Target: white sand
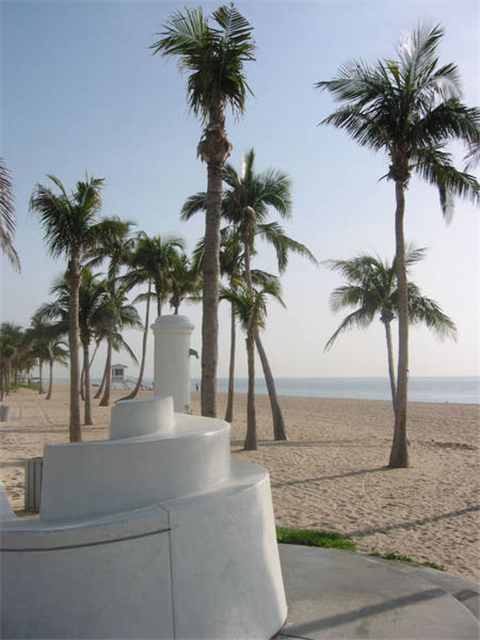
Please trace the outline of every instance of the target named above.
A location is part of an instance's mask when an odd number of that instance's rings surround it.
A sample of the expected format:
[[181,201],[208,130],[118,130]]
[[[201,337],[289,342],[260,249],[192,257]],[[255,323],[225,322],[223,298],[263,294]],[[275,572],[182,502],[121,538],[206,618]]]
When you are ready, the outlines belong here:
[[[429,561],[443,565],[451,573],[476,580],[480,580],[480,543],[479,408],[473,405],[412,403],[409,408],[410,469],[387,469],[393,421],[390,402],[314,398],[280,397],[289,442],[274,442],[268,397],[257,395],[257,412],[259,447],[254,453],[242,451],[246,427],[246,395],[237,395],[232,429],[232,454],[261,464],[270,472],[276,521],[278,525],[328,529],[351,536],[361,549],[398,552],[418,561]],[[24,460],[42,454],[44,443],[68,441],[68,386],[55,386],[52,401],[26,389],[12,394],[4,401],[11,406],[10,421],[0,424],[1,463],[0,474],[14,510],[22,511],[24,503]],[[98,406],[94,401],[95,426],[83,427],[83,439],[107,438],[111,408]],[[193,413],[199,413],[198,393],[192,393]],[[219,416],[223,415],[225,394],[219,394]],[[114,391],[113,400],[121,397],[125,392]]]

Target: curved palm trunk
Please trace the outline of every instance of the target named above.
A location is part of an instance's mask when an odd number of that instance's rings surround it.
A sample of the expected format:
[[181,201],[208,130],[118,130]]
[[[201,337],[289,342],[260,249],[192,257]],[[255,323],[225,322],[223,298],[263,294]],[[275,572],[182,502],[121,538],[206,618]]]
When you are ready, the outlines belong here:
[[91,405],[91,390],[90,373],[89,350],[89,340],[88,338],[83,342],[84,366],[84,381],[85,393],[84,416],[84,424],[89,425],[94,425],[92,414]]
[[394,364],[393,349],[391,331],[391,320],[393,319],[393,315],[390,311],[391,316],[386,317],[382,313],[382,321],[384,325],[386,334],[387,350],[387,354],[389,378],[392,402],[393,406],[394,416],[396,412],[396,386]]
[[52,395],[53,383],[53,360],[51,357],[49,360],[49,385],[46,400],[50,400]]
[[148,284],[148,289],[146,309],[145,325],[144,329],[142,349],[142,356],[139,374],[135,387],[130,394],[124,397],[120,398],[119,401],[132,399],[136,397],[140,389],[142,384],[145,365],[148,334],[149,324],[150,302],[151,286],[151,280]]
[[79,310],[79,290],[81,275],[79,271],[77,273],[73,273],[69,279],[69,287],[70,291],[69,302],[69,340],[70,362],[70,407],[69,430],[69,438],[71,442],[81,441],[79,384],[80,380],[79,353],[79,322],[78,318]]
[[405,205],[404,185],[400,180],[396,180],[396,202],[397,202],[395,219],[396,257],[398,301],[399,337],[396,406],[394,432],[389,462],[389,467],[396,468],[408,468],[407,432],[406,430],[407,418],[408,351],[408,297],[405,258],[405,249],[403,225]]
[[104,369],[101,382],[99,387],[97,391],[94,396],[94,399],[99,399],[102,394],[104,389],[107,372],[107,364],[106,362]]
[[[285,430],[285,426],[282,412],[278,402],[273,375],[264,349],[260,339],[258,329],[255,329],[255,342],[260,358],[269,396],[272,416],[274,436],[274,440],[288,440]],[[248,289],[253,295],[253,284],[251,279],[250,260],[250,247],[248,242],[244,242],[244,249],[245,273],[245,278]]]
[[255,351],[254,353],[255,346],[253,330],[249,329],[246,340],[248,369],[248,384],[247,407],[247,429],[246,438],[244,444],[244,450],[257,450],[257,444],[256,422],[255,403]]
[[203,299],[201,371],[202,375],[201,388],[201,412],[203,416],[216,417],[216,379],[218,356],[218,323],[219,281],[220,267],[219,263],[221,206],[222,190],[222,163],[208,162],[208,182],[206,204],[204,252],[203,269]]
[[112,358],[113,328],[113,322],[112,324],[111,331],[108,336],[107,343],[107,357],[104,375],[104,391],[103,396],[98,406],[109,406],[110,402],[111,386],[111,362]]
[[231,335],[230,352],[229,377],[227,403],[224,421],[231,422],[233,418],[234,388],[235,360],[236,336],[236,330],[235,317],[233,305],[231,305]]
[[40,357],[39,362],[39,394],[43,394],[46,392],[45,391],[43,387],[43,361]]
[[288,440],[285,430],[285,427],[282,413],[278,401],[274,380],[268,360],[259,335],[258,328],[255,331],[255,342],[260,358],[268,391],[272,414],[274,435],[274,440]]

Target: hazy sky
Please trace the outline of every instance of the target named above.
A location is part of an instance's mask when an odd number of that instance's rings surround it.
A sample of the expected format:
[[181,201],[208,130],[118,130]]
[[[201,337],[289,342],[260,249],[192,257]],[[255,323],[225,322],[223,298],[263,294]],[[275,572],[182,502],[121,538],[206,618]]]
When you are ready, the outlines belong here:
[[[45,251],[39,222],[28,212],[28,202],[36,182],[47,183],[46,173],[56,174],[70,190],[86,173],[105,178],[102,215],[131,219],[148,234],[183,235],[191,251],[205,229],[202,215],[186,224],[179,221],[179,211],[187,196],[206,188],[206,168],[195,156],[202,125],[186,109],[186,79],[174,61],[151,55],[149,48],[167,17],[186,3],[151,1],[24,2],[3,0],[1,7],[1,153],[11,170],[16,200],[17,226],[16,245],[23,266],[19,276],[2,257],[0,319],[27,326],[35,310],[49,298],[49,288],[66,263],[52,260]],[[255,95],[248,99],[245,115],[237,121],[227,114],[227,131],[234,148],[229,160],[240,169],[242,153],[254,146],[257,171],[272,167],[288,172],[293,180],[293,218],[283,225],[291,236],[307,245],[319,260],[348,258],[361,251],[376,252],[390,260],[394,251],[394,184],[380,179],[389,168],[385,157],[357,146],[344,132],[317,124],[336,107],[328,94],[313,89],[316,81],[331,79],[342,63],[353,58],[373,62],[378,58],[395,55],[394,46],[404,29],[413,29],[418,23],[443,24],[446,33],[440,49],[441,61],[459,64],[466,103],[471,107],[479,103],[479,5],[477,1],[321,2],[237,1],[238,8],[255,28],[256,62],[247,64],[248,81]],[[435,189],[413,178],[406,197],[406,238],[429,249],[427,258],[411,272],[425,294],[437,300],[458,325],[458,342],[441,342],[422,328],[411,329],[410,374],[416,376],[478,375],[479,245],[478,210],[458,200],[452,224],[444,224]],[[332,290],[342,282],[337,275],[293,255],[282,279],[285,308],[271,302],[264,342],[275,376],[387,376],[383,326],[376,320],[368,330],[355,330],[341,336],[331,351],[324,354],[323,345],[344,316],[332,314],[327,303]],[[229,308],[221,303],[219,377],[228,375]],[[200,350],[201,306],[183,306],[180,311],[195,323],[192,346]],[[259,244],[254,266],[275,271],[275,261],[271,248]],[[246,376],[245,342],[239,337],[237,375]],[[140,354],[141,332],[126,333],[125,338]],[[124,353],[113,358],[130,366],[127,373],[135,376],[137,369]],[[146,376],[153,373],[152,334]],[[208,14],[221,3],[200,2]],[[192,376],[200,375],[199,361],[192,360]],[[103,364],[98,358],[92,373],[99,376]]]

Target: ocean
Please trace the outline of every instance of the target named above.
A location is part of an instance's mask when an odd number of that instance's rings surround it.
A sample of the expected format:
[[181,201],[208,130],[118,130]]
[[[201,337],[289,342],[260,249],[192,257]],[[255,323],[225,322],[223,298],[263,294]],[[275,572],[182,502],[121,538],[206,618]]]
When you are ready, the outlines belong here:
[[[388,377],[324,377],[322,378],[275,378],[275,384],[278,395],[309,397],[342,398],[379,400],[390,400],[390,391]],[[480,377],[410,377],[409,382],[408,396],[410,401],[440,403],[480,404]],[[236,378],[235,389],[236,393],[247,393],[247,378]],[[268,394],[263,377],[256,379],[255,390],[257,394]],[[220,392],[226,392],[228,387],[228,378],[218,378],[217,387]],[[192,391],[200,383],[200,379],[192,378]],[[56,378],[55,382],[60,384],[69,382],[67,378]],[[145,384],[152,384],[152,379],[145,378]],[[99,383],[100,379],[93,378],[92,383]]]
[[[389,381],[387,377],[335,377],[325,378],[275,378],[276,391],[278,395],[315,397],[381,400],[391,400]],[[480,377],[411,377],[409,381],[408,396],[410,401],[441,403],[457,403],[480,404]],[[236,378],[235,391],[239,393],[247,393],[247,378]],[[256,381],[255,390],[257,394],[268,394],[264,379],[259,377]],[[218,379],[218,390],[226,393],[228,386],[228,379]],[[192,380],[192,388],[194,388],[198,380]]]

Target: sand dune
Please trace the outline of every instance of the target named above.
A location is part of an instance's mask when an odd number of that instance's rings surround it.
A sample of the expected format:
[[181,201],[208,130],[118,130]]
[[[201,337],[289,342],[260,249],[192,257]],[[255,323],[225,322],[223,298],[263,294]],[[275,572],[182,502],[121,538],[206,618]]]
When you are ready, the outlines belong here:
[[[256,452],[244,452],[242,448],[246,427],[246,395],[237,395],[231,434],[233,455],[259,463],[270,471],[276,522],[280,525],[328,529],[348,535],[363,549],[395,552],[407,555],[418,561],[429,561],[443,565],[451,573],[476,580],[480,580],[480,540],[479,413],[476,405],[410,403],[409,409],[410,469],[386,469],[390,449],[392,425],[392,410],[389,402],[333,399],[280,397],[289,438],[289,442],[274,442],[268,398],[257,395],[259,447]],[[68,386],[55,386],[52,401],[26,389],[12,394],[5,401],[11,406],[10,422],[0,424],[0,474],[14,510],[22,511],[24,503],[24,460],[42,454],[44,443],[68,442]],[[95,406],[94,411],[95,426],[83,427],[84,440],[107,438],[111,408]],[[199,393],[192,393],[193,413],[199,413]],[[219,415],[223,412],[225,394],[219,394]],[[119,399],[125,392],[115,391],[112,398]]]

